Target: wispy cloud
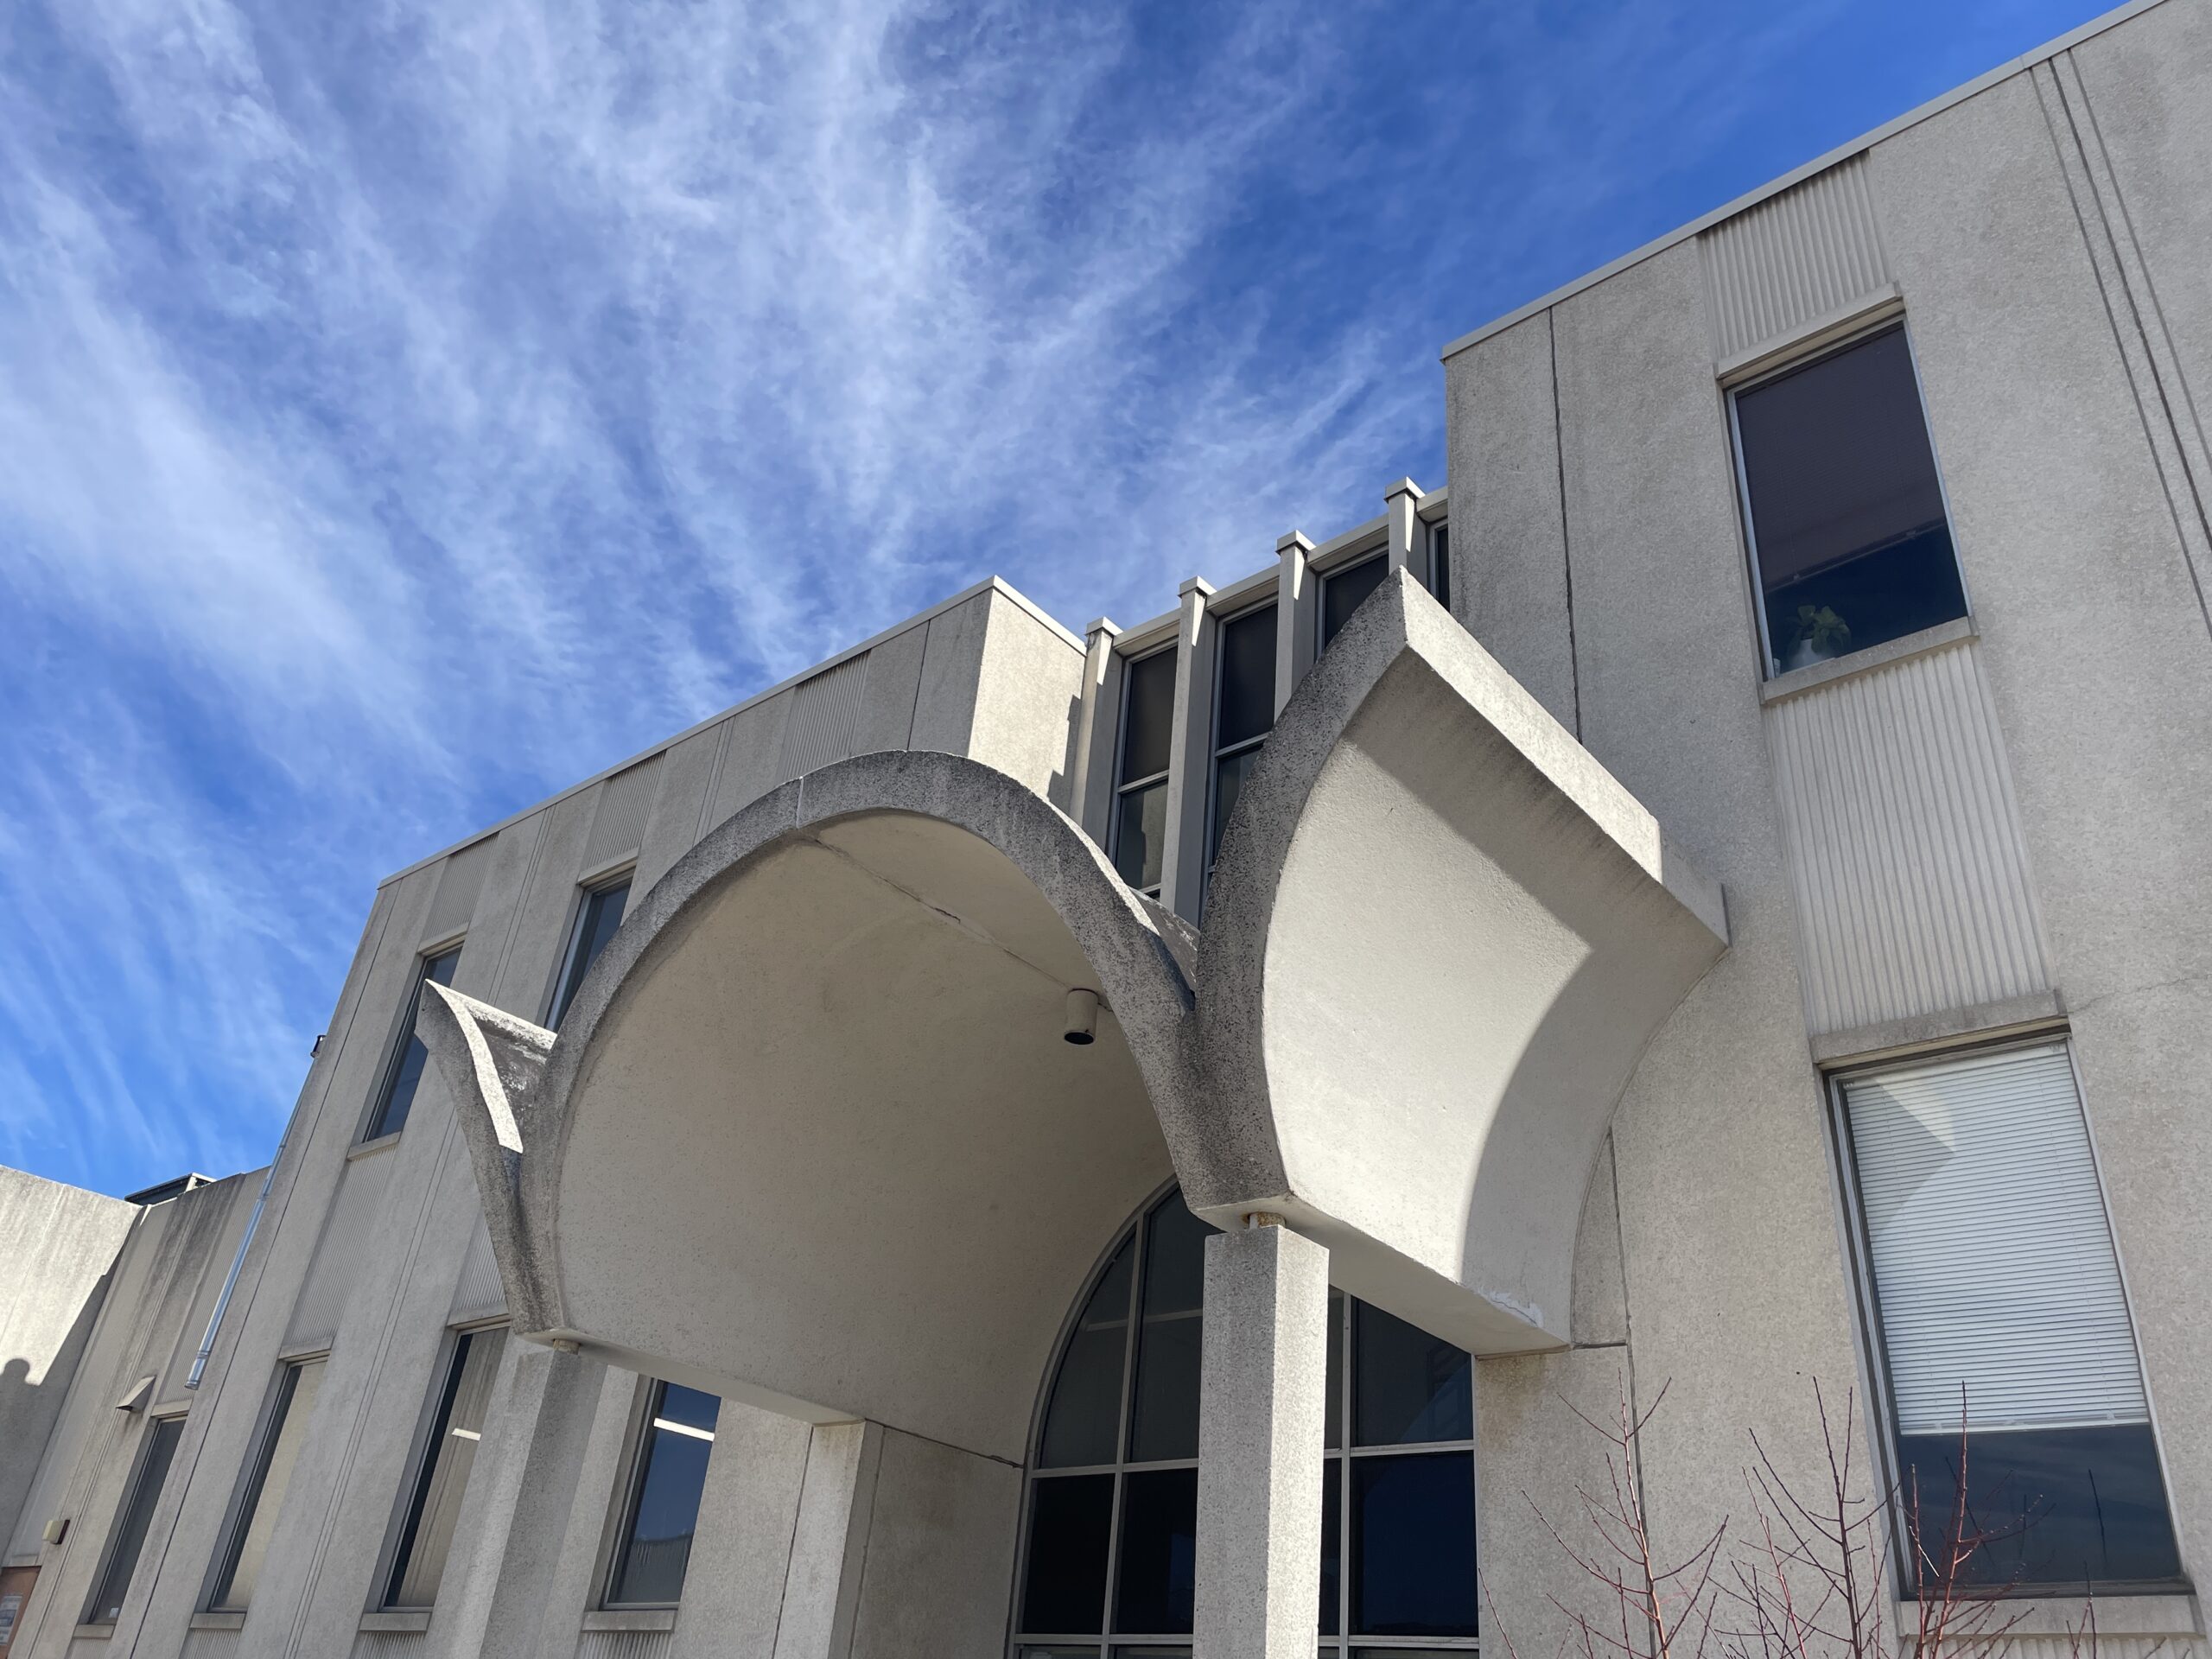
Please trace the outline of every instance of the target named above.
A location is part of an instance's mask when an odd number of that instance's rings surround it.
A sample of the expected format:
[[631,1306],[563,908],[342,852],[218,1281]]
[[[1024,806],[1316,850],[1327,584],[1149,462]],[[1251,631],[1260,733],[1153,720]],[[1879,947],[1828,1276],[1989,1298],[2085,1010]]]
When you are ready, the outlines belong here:
[[[1069,619],[1157,613],[1182,575],[1241,575],[1294,524],[1321,535],[1375,512],[1389,477],[1441,475],[1440,344],[1456,332],[2075,20],[2068,8],[1991,0],[1942,23],[1912,9],[1714,3],[1033,7],[886,0],[739,4],[525,0],[302,8],[265,0],[25,0],[0,26],[0,1160],[118,1190],[193,1165],[226,1170],[266,1155],[378,875],[995,569]],[[1894,72],[1840,86],[1816,67],[1843,40],[1887,39]]]

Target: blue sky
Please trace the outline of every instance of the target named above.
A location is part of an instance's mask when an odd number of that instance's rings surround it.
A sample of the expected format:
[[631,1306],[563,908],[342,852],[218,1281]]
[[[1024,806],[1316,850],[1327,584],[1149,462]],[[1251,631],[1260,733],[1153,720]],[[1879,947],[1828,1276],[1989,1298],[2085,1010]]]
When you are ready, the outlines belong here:
[[2094,16],[2082,0],[1630,0],[1604,3],[982,5],[447,0],[16,0],[0,21],[0,1161],[117,1193],[193,1167],[219,1174],[263,1161],[281,1130],[381,876],[995,570],[1069,622],[1156,614],[1193,570],[1223,581],[1259,567],[1287,527],[1324,536],[1374,512],[1390,478],[1443,483],[1440,346],[1460,333]]

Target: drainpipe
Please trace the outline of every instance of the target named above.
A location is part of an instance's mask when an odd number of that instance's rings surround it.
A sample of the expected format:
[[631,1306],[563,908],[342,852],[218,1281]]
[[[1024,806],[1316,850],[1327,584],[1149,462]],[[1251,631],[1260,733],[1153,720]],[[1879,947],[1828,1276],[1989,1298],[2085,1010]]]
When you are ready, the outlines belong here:
[[237,1251],[211,1315],[207,1329],[184,1384],[188,1389],[196,1389],[200,1385],[269,1196],[276,1169],[280,1166],[286,1142],[282,1139],[268,1169]]

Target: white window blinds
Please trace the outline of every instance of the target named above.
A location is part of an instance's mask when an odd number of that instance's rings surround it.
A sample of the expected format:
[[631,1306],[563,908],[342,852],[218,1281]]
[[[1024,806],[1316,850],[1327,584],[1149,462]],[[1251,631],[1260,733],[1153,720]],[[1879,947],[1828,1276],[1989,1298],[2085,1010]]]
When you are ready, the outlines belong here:
[[1962,1388],[1968,1427],[1976,1430],[2145,1421],[2148,1416],[2138,1357],[2068,1051],[2063,1043],[1977,1055],[1848,1080],[1842,1086],[1900,1434],[1959,1432]]

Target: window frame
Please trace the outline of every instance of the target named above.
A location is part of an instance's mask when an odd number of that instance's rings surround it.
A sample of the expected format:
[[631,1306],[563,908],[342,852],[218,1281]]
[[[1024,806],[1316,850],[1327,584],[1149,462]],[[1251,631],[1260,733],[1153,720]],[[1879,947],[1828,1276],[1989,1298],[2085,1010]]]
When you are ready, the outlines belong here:
[[[1120,693],[1117,701],[1116,736],[1112,754],[1105,850],[1109,865],[1116,863],[1120,850],[1122,799],[1126,795],[1156,785],[1167,786],[1173,775],[1173,766],[1140,779],[1122,779],[1134,688],[1134,671],[1138,664],[1158,657],[1175,655],[1179,647],[1172,634],[1167,641],[1137,652],[1119,654]],[[1164,861],[1162,882],[1131,890],[1164,904]],[[1177,714],[1172,686],[1170,698],[1171,733]]]
[[[616,1600],[613,1592],[628,1549],[634,1541],[632,1533],[643,1497],[656,1418],[670,1382],[641,1374],[625,1439],[620,1475],[614,1484],[605,1535],[594,1575],[594,1609],[610,1612],[664,1611],[681,1609],[681,1598],[666,1601]],[[700,1515],[705,1510],[703,1482],[699,1506],[694,1516],[695,1550]]]
[[1325,569],[1309,571],[1315,580],[1313,603],[1313,649],[1315,661],[1328,647],[1333,637],[1327,628],[1327,594],[1330,583],[1375,563],[1384,565],[1383,576],[1387,578],[1390,549],[1386,540],[1365,543],[1328,564]]
[[251,1602],[235,1603],[219,1598],[232,1588],[238,1560],[265,1492],[265,1482],[279,1436],[289,1422],[301,1375],[309,1367],[327,1364],[328,1349],[285,1356],[279,1360],[254,1427],[251,1453],[243,1468],[226,1510],[198,1609],[202,1611],[245,1614],[250,1611]]
[[368,1611],[422,1613],[433,1611],[435,1604],[422,1606],[398,1602],[393,1598],[408,1565],[407,1552],[419,1529],[421,1516],[435,1470],[435,1456],[461,1382],[466,1357],[464,1341],[496,1333],[513,1341],[509,1317],[504,1315],[446,1327],[439,1346],[432,1387],[426,1394],[372,1581]]
[[[1929,410],[1910,321],[1903,306],[1889,302],[1833,330],[1823,331],[1773,357],[1765,357],[1722,382],[1721,388],[1739,525],[1743,538],[1762,684],[1770,683],[1786,674],[1772,644],[1767,617],[1766,594],[1748,483],[1738,406],[1740,396],[1840,355],[1893,329],[1902,337],[1951,546],[1951,556],[1965,608],[1960,620],[1972,625],[1975,611],[1959,539],[1958,525]],[[1821,666],[1843,663],[1914,635],[1910,633],[1853,648]]]
[[564,1017],[589,969],[588,964],[570,982],[584,938],[584,929],[594,901],[620,887],[629,890],[625,899],[624,920],[630,917],[630,899],[634,897],[636,865],[633,860],[577,883],[572,896],[566,944],[559,958],[542,1007],[543,1016],[540,1022],[547,1030],[557,1030],[557,1022]]
[[[1871,1466],[1889,1497],[1885,1507],[1893,1599],[1915,1601],[1920,1592],[1904,1523],[1897,1425],[1898,1421],[1886,1329],[1872,1267],[1871,1239],[1844,1086],[1851,1082],[1921,1066],[2059,1044],[2064,1048],[2113,1255],[2169,1512],[2169,1522],[2180,1531],[2172,1514],[2174,1484],[2159,1407],[2144,1357],[2134,1294],[2117,1227],[2070,1025],[2061,1021],[2016,1027],[1842,1061],[1821,1071],[1825,1124],[1853,1317],[1853,1326]],[[2097,1593],[2107,1598],[2195,1592],[2184,1567],[2183,1576],[2169,1580],[2099,1581]],[[2001,1591],[2003,1600],[2041,1600],[2080,1595],[2079,1584],[2032,1581],[2011,1585]]]
[[[389,1129],[380,1128],[388,1112],[410,1039],[414,1036],[423,985],[428,981],[432,965],[449,954],[456,957],[455,974],[468,936],[463,932],[416,949],[406,992],[385,1047],[385,1052],[354,1144],[364,1145],[396,1138],[404,1133],[405,1121]],[[410,1098],[408,1116],[411,1116],[413,1102]]]
[[[111,1631],[118,1626],[143,1560],[146,1545],[154,1535],[154,1523],[181,1446],[189,1406],[159,1414],[147,1412],[118,1503],[111,1516],[78,1624],[79,1627]],[[117,1552],[143,1497],[147,1503],[146,1523],[134,1548],[130,1572],[120,1585],[115,1617],[101,1617],[100,1606],[116,1563]],[[177,1433],[163,1462],[160,1483],[149,1493],[146,1489],[146,1477],[160,1436],[173,1427]]]
[[1220,735],[1224,706],[1223,683],[1227,669],[1227,652],[1223,647],[1224,632],[1265,610],[1274,620],[1277,651],[1281,642],[1280,600],[1272,593],[1224,615],[1208,617],[1214,630],[1210,697],[1206,724],[1208,737],[1205,804],[1205,856],[1200,882],[1200,914],[1210,887],[1220,839],[1227,825],[1216,823],[1220,767],[1224,760],[1261,749],[1272,735],[1274,715],[1271,713],[1268,727],[1255,736],[1224,746]]

